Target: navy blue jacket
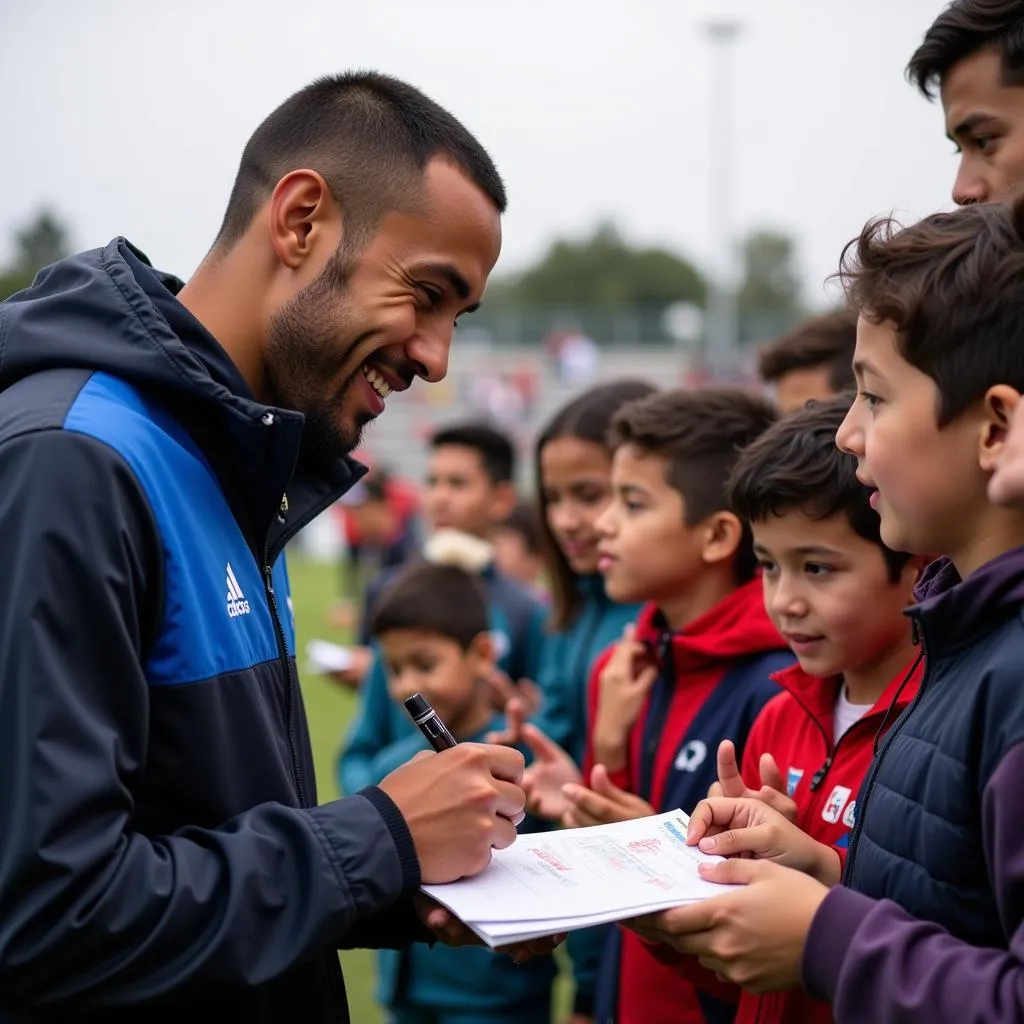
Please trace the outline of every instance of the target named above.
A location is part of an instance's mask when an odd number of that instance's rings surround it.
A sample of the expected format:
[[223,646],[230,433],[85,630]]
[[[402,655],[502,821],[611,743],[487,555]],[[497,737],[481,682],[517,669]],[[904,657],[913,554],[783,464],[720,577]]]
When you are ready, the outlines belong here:
[[844,885],[833,888],[817,913],[805,951],[804,978],[810,993],[833,1002],[837,1019],[860,1022],[1022,1021],[1024,1017],[1024,806],[1021,796],[1024,756],[1024,547],[997,557],[962,581],[948,559],[934,565],[919,590],[922,601],[910,611],[924,644],[926,669],[916,698],[888,732],[857,801],[857,820],[847,856]]
[[0,551],[6,577],[0,604],[0,925],[0,1021],[221,1019],[253,1022],[348,1021],[337,947],[402,943],[423,936],[410,900],[421,879],[412,840],[397,808],[378,788],[317,808],[309,739],[295,670],[294,635],[283,550],[286,541],[349,487],[363,470],[348,460],[314,467],[301,450],[302,416],[256,403],[225,352],[173,296],[181,282],[158,274],[123,239],[56,264],[0,308]]

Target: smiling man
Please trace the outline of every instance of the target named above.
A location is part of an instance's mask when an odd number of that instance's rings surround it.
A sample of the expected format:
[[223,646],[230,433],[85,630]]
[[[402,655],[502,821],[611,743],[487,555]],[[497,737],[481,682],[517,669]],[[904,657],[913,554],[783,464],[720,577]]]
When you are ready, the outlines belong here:
[[262,1022],[347,1020],[337,948],[402,945],[418,939],[466,937],[442,910],[413,900],[422,881],[440,882],[475,873],[515,837],[523,760],[513,749],[466,744],[402,767],[357,795],[318,806],[300,690],[283,549],[289,540],[363,473],[346,455],[396,391],[445,377],[455,321],[478,303],[499,252],[504,187],[487,153],[458,121],[415,89],[382,75],[354,74],[322,79],[290,98],[260,125],[245,148],[221,231],[189,284],[158,273],[123,239],[56,264],[0,308],[0,542],[6,581],[0,604],[0,892],[0,1022],[235,1019]]

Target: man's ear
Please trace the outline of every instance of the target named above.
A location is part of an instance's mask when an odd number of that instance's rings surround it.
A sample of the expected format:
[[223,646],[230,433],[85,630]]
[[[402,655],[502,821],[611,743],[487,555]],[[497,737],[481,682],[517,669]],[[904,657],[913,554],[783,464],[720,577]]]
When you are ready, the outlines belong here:
[[702,541],[701,552],[702,560],[708,565],[720,563],[734,557],[743,539],[743,525],[738,516],[731,512],[723,510],[712,514],[705,519],[702,525]]
[[1021,398],[1020,393],[1010,385],[997,384],[988,389],[983,399],[978,454],[979,466],[986,473],[993,473],[1003,450],[1013,412]]
[[320,265],[325,255],[336,251],[341,240],[341,214],[322,175],[312,169],[293,170],[279,180],[269,201],[268,224],[271,245],[279,263],[295,272],[312,259]]

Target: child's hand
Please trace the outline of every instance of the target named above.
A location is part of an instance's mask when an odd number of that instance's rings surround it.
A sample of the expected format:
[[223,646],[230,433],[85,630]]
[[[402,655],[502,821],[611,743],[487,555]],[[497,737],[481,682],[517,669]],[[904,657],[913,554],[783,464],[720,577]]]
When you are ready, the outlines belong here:
[[667,943],[683,955],[697,956],[701,965],[733,983],[757,993],[800,987],[803,950],[812,920],[828,890],[817,881],[801,873],[762,861],[733,860],[700,866],[700,875],[711,881],[744,886],[715,898],[622,922],[649,941]]
[[688,845],[698,845],[703,852],[729,857],[746,856],[774,862],[810,875],[825,885],[839,884],[841,872],[839,856],[833,848],[817,842],[777,811],[759,799],[737,799],[715,798],[702,801],[691,814],[687,837]]
[[594,759],[614,770],[624,766],[629,734],[658,675],[658,667],[646,662],[647,651],[644,645],[634,640],[635,627],[631,623],[625,627],[622,640],[617,644],[599,676],[599,699],[593,734]]
[[513,697],[507,703],[504,709],[506,723],[504,730],[490,732],[485,737],[485,743],[515,747],[520,746],[523,742],[523,728],[527,715],[524,703],[518,697]]
[[559,821],[569,807],[569,803],[563,792],[563,785],[582,783],[582,776],[571,756],[533,724],[525,724],[521,731],[522,739],[533,755],[533,761],[525,771],[521,785],[526,795],[526,808],[529,813],[549,821]]
[[562,824],[569,828],[582,827],[604,824],[649,816],[655,813],[653,807],[640,797],[618,788],[611,781],[604,765],[596,765],[591,774],[591,788],[576,784],[563,785],[563,793],[570,805],[562,817]]
[[516,683],[502,670],[495,667],[487,678],[491,706],[497,711],[505,712],[510,701],[514,699],[521,701],[527,718],[532,717],[540,708],[542,701],[542,694],[538,686],[531,680],[523,678]]
[[749,789],[744,782],[737,762],[735,746],[730,740],[722,740],[717,755],[718,781],[710,786],[708,798],[723,797],[734,799],[741,798],[759,799],[780,812],[790,821],[795,822],[797,815],[797,804],[784,792],[785,784],[778,766],[770,753],[763,754],[760,761],[761,788],[756,790]]

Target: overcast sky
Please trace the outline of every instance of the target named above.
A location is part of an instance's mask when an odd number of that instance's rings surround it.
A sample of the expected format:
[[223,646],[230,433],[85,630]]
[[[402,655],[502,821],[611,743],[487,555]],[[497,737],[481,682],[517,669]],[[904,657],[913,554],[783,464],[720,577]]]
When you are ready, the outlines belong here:
[[710,15],[736,17],[743,29],[734,49],[735,135],[734,223],[738,233],[755,226],[779,227],[798,236],[810,301],[821,301],[821,279],[834,268],[841,247],[869,216],[894,209],[911,218],[948,205],[955,163],[938,107],[927,103],[902,78],[905,62],[942,4],[939,0],[414,0],[175,0],[0,0],[0,78],[3,102],[0,160],[0,260],[9,255],[9,232],[47,202],[64,214],[81,249],[124,233],[161,267],[187,277],[204,254],[217,230],[242,147],[259,121],[286,96],[319,74],[365,66],[407,79],[450,108],[486,145],[506,178],[510,199],[500,271],[517,267],[537,256],[554,236],[584,233],[598,218],[613,218],[635,242],[662,243],[708,264],[718,253],[708,211],[713,55],[701,27]]

